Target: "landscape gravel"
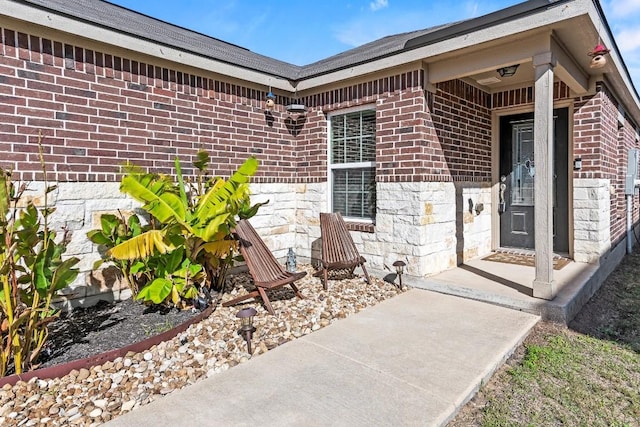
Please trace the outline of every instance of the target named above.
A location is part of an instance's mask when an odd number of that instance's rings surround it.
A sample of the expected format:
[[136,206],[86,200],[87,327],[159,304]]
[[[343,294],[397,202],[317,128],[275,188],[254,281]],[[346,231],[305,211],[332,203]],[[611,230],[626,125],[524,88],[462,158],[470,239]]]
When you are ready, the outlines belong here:
[[[220,304],[208,318],[191,326],[184,332],[141,353],[130,353],[125,356],[88,369],[76,370],[61,378],[53,379],[34,378],[27,382],[21,381],[14,386],[6,385],[0,391],[0,426],[96,426],[179,389],[243,363],[289,341],[296,339],[403,292],[393,284],[373,277],[369,285],[359,276],[329,281],[329,289],[325,291],[319,278],[313,276],[314,268],[306,265],[300,267],[309,273],[296,283],[305,299],[298,299],[289,286],[269,293],[276,316],[271,316],[259,302],[253,300],[231,307],[224,307]],[[253,306],[258,312],[254,320],[255,332],[252,339],[253,355],[248,355],[245,341],[238,334],[239,322],[236,314],[242,307]],[[223,296],[221,302],[250,291],[253,286],[247,273],[240,273],[228,278],[231,290]]]

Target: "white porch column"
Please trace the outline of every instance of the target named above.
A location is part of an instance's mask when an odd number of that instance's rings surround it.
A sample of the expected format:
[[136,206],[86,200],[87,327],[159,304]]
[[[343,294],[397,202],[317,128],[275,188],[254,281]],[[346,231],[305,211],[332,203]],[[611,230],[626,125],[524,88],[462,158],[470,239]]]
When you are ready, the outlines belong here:
[[555,59],[551,51],[534,56],[533,63],[535,70],[535,89],[534,96],[535,100],[534,121],[534,150],[535,172],[534,182],[535,250],[535,278],[533,282],[533,296],[539,298],[550,300],[557,296],[553,276],[553,193],[552,189],[554,164],[553,153],[554,136],[553,121],[553,90]]

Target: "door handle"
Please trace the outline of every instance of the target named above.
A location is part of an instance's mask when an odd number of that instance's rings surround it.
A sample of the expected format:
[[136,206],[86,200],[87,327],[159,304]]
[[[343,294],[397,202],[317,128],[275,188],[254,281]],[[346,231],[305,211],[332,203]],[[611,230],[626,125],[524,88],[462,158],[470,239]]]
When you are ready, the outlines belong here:
[[506,208],[506,206],[504,194],[507,187],[506,182],[506,176],[502,175],[500,178],[501,183],[499,185],[499,199],[498,212],[501,213],[505,212]]

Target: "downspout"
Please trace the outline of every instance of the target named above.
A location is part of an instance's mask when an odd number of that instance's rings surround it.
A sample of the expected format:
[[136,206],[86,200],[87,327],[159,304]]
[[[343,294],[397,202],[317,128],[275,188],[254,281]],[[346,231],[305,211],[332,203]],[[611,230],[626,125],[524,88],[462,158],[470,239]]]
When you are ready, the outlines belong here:
[[638,177],[640,157],[640,149],[629,149],[627,159],[627,172],[625,178],[626,211],[626,226],[627,254],[631,254],[633,246],[633,239],[635,236],[633,228],[633,197],[636,193],[636,189],[640,184]]
[[632,254],[634,232],[632,223],[633,209],[633,195],[626,195],[626,222],[627,234],[626,238],[627,242],[627,254]]

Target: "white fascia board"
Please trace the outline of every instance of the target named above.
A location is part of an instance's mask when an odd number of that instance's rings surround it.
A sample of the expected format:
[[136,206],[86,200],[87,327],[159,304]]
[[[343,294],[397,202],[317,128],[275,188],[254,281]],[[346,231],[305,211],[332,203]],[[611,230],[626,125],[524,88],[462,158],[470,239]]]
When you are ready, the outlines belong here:
[[450,53],[455,51],[512,36],[552,25],[556,23],[587,14],[592,6],[591,0],[574,0],[576,1],[555,6],[551,4],[547,10],[528,15],[506,22],[500,23],[490,27],[480,29],[473,32],[460,35],[409,51],[365,63],[327,74],[303,80],[298,85],[298,90],[310,89],[317,86],[322,86],[337,81],[349,79],[361,75],[379,72],[388,68],[412,62],[425,60]]
[[141,54],[197,68],[218,74],[253,83],[258,86],[270,87],[293,92],[295,89],[289,80],[219,61],[157,43],[132,36],[46,11],[33,7],[15,2],[4,0],[0,0],[0,18],[4,15],[19,21],[23,21],[53,30],[66,33],[106,45],[111,45]]

